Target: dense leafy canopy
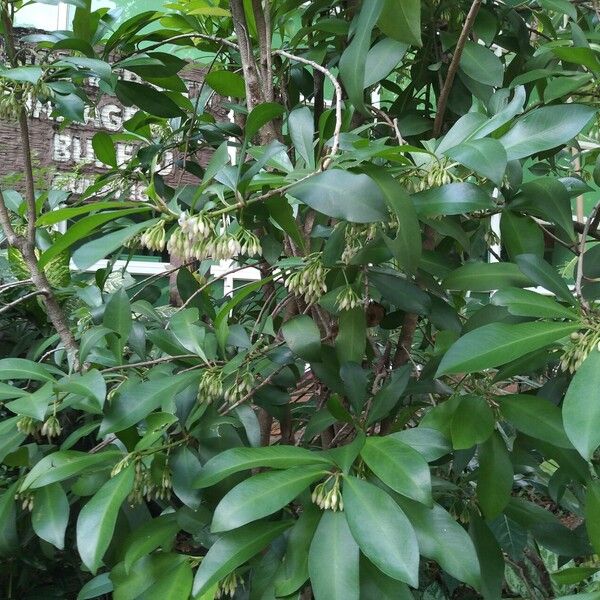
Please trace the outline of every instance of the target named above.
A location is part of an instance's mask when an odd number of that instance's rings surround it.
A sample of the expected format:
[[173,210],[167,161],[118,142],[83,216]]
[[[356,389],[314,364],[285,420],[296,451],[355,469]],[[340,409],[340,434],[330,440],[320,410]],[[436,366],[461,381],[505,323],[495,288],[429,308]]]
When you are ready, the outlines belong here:
[[[11,598],[238,599],[337,600],[479,598],[600,598],[600,486],[598,477],[600,344],[598,210],[589,204],[600,188],[597,106],[600,22],[596,1],[300,0],[180,0],[126,19],[105,8],[92,10],[90,0],[70,0],[75,13],[70,31],[25,34],[12,27],[13,14],[26,2],[1,1],[5,59],[0,74],[0,118],[14,122],[26,158],[17,191],[4,186],[0,195],[0,222],[4,236],[0,347],[0,595]],[[120,133],[98,132],[90,144],[105,172],[78,197],[46,186],[28,159],[28,112],[36,101],[50,103],[55,117],[66,123],[84,123],[104,95],[134,109]],[[137,281],[115,262],[146,251],[171,255],[172,272]],[[222,260],[257,269],[258,278],[223,298],[210,267]],[[189,62],[205,69],[204,82],[195,95],[188,94],[184,76]],[[175,183],[163,171],[169,155],[182,173]],[[124,160],[116,148],[125,142],[134,149]],[[161,292],[170,275],[171,301]],[[141,185],[144,199],[129,199]]]

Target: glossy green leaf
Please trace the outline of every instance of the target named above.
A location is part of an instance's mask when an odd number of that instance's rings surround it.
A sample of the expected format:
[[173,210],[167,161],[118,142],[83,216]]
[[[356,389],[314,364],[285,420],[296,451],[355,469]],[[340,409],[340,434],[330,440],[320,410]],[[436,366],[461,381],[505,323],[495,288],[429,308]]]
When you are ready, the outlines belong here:
[[517,255],[530,253],[539,256],[543,256],[545,249],[544,233],[535,221],[530,217],[526,215],[520,215],[509,210],[502,211],[500,226],[500,235],[502,244],[508,253],[510,260],[514,262]]
[[468,40],[465,45],[460,60],[460,67],[465,74],[479,83],[490,86],[501,87],[504,74],[503,64],[493,51],[480,44]]
[[328,510],[323,513],[309,550],[308,565],[311,584],[315,600],[359,600],[359,548],[350,531],[344,512],[335,512]]
[[116,149],[111,136],[106,132],[97,132],[92,139],[92,145],[96,156],[98,160],[107,165],[113,167],[117,168],[117,160]]
[[450,426],[453,446],[457,450],[465,450],[470,448],[477,444],[484,442],[491,436],[494,429],[495,422],[492,410],[487,402],[483,397],[471,394],[459,396],[458,403],[453,413],[451,427]]
[[394,68],[398,67],[409,46],[407,43],[400,42],[389,38],[385,38],[373,45],[367,55],[365,67],[365,79],[362,87],[366,88],[377,83],[387,77]]
[[446,151],[445,154],[453,160],[462,164],[480,175],[487,178],[499,186],[506,170],[507,162],[507,157],[505,149],[497,140],[490,138],[484,138],[464,142]]
[[184,446],[173,452],[170,461],[172,475],[173,493],[187,506],[195,510],[200,506],[201,500],[201,493],[193,485],[195,478],[201,470],[201,464],[195,453],[189,447]]
[[221,96],[230,96],[236,98],[245,98],[246,95],[245,84],[243,77],[237,73],[229,71],[217,70],[213,70],[206,75],[205,80],[206,84],[210,86],[214,90]]
[[489,527],[486,523],[479,515],[471,514],[469,520],[469,532],[474,544],[480,564],[481,570],[481,592],[485,600],[496,600],[500,598],[504,581],[504,576],[505,568],[504,557],[498,543]]
[[419,550],[416,536],[410,522],[399,507],[386,492],[372,484],[354,477],[345,477],[343,487],[344,512],[351,532],[361,551],[377,568],[390,577],[404,582],[414,587],[418,587],[419,571]]
[[364,87],[367,57],[371,42],[371,33],[382,11],[384,4],[384,0],[372,0],[369,2],[361,5],[357,20],[353,38],[341,55],[339,63],[339,71],[342,82],[350,100],[357,109],[365,112],[363,93]]
[[522,273],[516,264],[505,262],[496,262],[494,263],[468,263],[454,270],[444,279],[442,284],[444,288],[452,290],[468,290],[474,292],[490,291],[510,287],[527,287],[531,285],[531,280]]
[[399,224],[398,231],[395,239],[391,240],[386,239],[386,244],[401,267],[409,273],[414,273],[418,267],[422,254],[421,232],[417,214],[411,198],[397,180],[396,180],[383,169],[369,169],[368,174],[378,185],[389,208],[396,217]]
[[289,193],[320,213],[335,218],[351,222],[362,223],[378,222],[388,218],[382,191],[369,176],[336,169],[331,169],[315,175],[305,181],[291,187]]
[[427,462],[432,462],[451,452],[452,447],[448,439],[439,431],[425,427],[414,427],[416,428],[407,429],[391,434],[390,436],[409,446],[421,454]]
[[433,509],[403,497],[399,497],[397,501],[408,518],[416,533],[420,552],[423,556],[436,561],[442,569],[455,578],[466,583],[479,590],[481,585],[481,577],[479,563],[474,546],[466,531],[457,523],[455,519],[438,504],[434,504]]
[[167,514],[151,519],[140,525],[130,533],[123,543],[124,552],[123,557],[123,566],[128,573],[136,561],[160,547],[168,547],[173,541],[177,532],[180,530],[174,514]]
[[463,183],[451,183],[412,194],[413,203],[419,217],[432,217],[446,215],[459,215],[475,211],[490,210],[495,206],[492,197],[480,187],[472,183],[465,182]]
[[141,213],[150,210],[150,207],[134,208],[104,212],[82,218],[69,228],[65,234],[55,240],[52,245],[41,254],[39,261],[39,266],[44,267],[54,258],[74,244],[79,242],[95,230],[106,223],[128,215]]
[[499,306],[506,306],[511,314],[519,316],[524,316],[574,320],[578,318],[578,314],[572,309],[559,304],[554,298],[529,290],[514,288],[506,288],[495,293],[491,299],[492,304]]
[[305,507],[299,518],[289,532],[287,540],[285,559],[278,570],[275,580],[275,590],[277,596],[288,596],[297,591],[307,580],[309,576],[308,567],[308,554],[311,543],[322,514],[316,507]]
[[539,322],[512,325],[501,323],[492,323],[471,331],[463,336],[451,346],[444,356],[438,369],[437,375],[452,373],[473,372],[505,364],[535,350],[546,346],[567,336],[577,330],[580,326],[569,323]]
[[28,473],[20,487],[20,491],[39,488],[65,480],[88,470],[112,466],[123,457],[121,451],[106,451],[93,454],[78,451],[67,450],[51,453],[40,460]]
[[398,41],[421,46],[421,4],[419,0],[385,0],[385,2],[379,18],[378,25],[382,32],[389,37]]
[[361,456],[367,465],[380,480],[394,490],[399,493],[431,507],[433,502],[431,494],[431,478],[429,468],[425,459],[419,452],[395,437],[390,436],[380,437],[368,437],[361,451]]
[[52,381],[53,377],[47,368],[43,365],[26,359],[18,358],[5,358],[0,361],[0,380],[5,380],[14,379],[21,380]]
[[195,575],[192,592],[195,597],[199,596],[221,580],[235,569],[260,552],[292,524],[288,521],[282,522],[266,522],[252,523],[236,530],[226,533],[219,537],[209,550],[203,559]]
[[413,600],[413,596],[410,591],[407,585],[384,574],[363,556],[361,556],[360,565],[360,598],[375,598],[379,600]]
[[498,432],[494,432],[479,448],[479,466],[477,482],[477,497],[483,513],[487,519],[493,519],[501,513],[507,504],[512,490],[513,480],[513,468],[506,445]]
[[160,406],[162,402],[172,399],[179,392],[198,378],[198,372],[192,372],[177,374],[173,376],[163,377],[132,385],[124,391],[113,398],[102,422],[99,433],[100,437],[109,433],[122,431],[142,420],[149,414]]
[[148,85],[131,81],[120,80],[115,87],[115,91],[118,98],[125,106],[136,106],[151,115],[165,118],[180,117],[184,114],[182,110],[166,93]]
[[77,521],[77,547],[83,563],[89,568],[94,576],[102,563],[102,559],[112,539],[117,518],[120,508],[132,489],[134,480],[134,466],[129,466],[104,484],[86,504],[79,514]]
[[293,110],[289,115],[288,120],[288,127],[291,139],[295,149],[298,154],[309,168],[315,169],[314,142],[314,121],[312,113],[308,107],[304,107]]
[[285,340],[291,351],[301,358],[309,362],[321,362],[321,338],[319,329],[313,320],[308,315],[299,315],[285,322],[282,327],[282,332]]
[[321,466],[316,467],[302,466],[279,471],[273,471],[258,474],[240,483],[224,496],[216,507],[211,527],[212,532],[220,532],[232,530],[271,514],[287,505],[311,484],[325,475],[327,471]]
[[246,139],[251,139],[259,132],[262,127],[272,120],[277,118],[283,114],[284,108],[280,104],[273,102],[258,104],[249,114],[246,121],[245,133]]
[[588,483],[585,501],[585,519],[586,527],[590,541],[597,554],[600,548],[600,481],[595,480]]
[[510,203],[511,209],[522,211],[552,223],[556,223],[564,235],[571,241],[575,240],[572,222],[572,211],[568,190],[562,182],[552,177],[541,177],[523,184],[519,193]]
[[87,582],[80,590],[77,596],[77,600],[91,600],[99,597],[105,594],[110,594],[113,590],[113,585],[110,579],[110,573],[106,572],[96,576]]
[[550,401],[538,396],[519,394],[511,394],[503,396],[499,396],[495,399],[499,404],[501,414],[520,431],[531,437],[545,441],[561,448],[572,449],[572,445],[565,432],[560,409]]
[[398,308],[407,312],[422,314],[429,314],[431,303],[429,296],[414,284],[395,274],[375,272],[371,271],[369,275],[369,281],[381,294],[385,300],[389,301]]
[[58,483],[54,483],[40,488],[36,491],[31,519],[33,529],[37,536],[53,545],[60,550],[64,549],[65,534],[69,518],[70,506],[65,492],[62,486]]
[[130,302],[127,294],[123,288],[121,288],[112,295],[106,305],[103,318],[103,325],[107,327],[118,334],[123,344],[124,344],[128,337],[132,326],[132,319]]
[[507,151],[508,160],[520,159],[565,144],[580,132],[592,118],[595,112],[593,108],[577,104],[563,104],[565,105],[546,106],[532,110],[516,121],[512,128],[499,139]]
[[17,528],[17,513],[15,495],[17,488],[17,484],[13,484],[0,494],[0,556],[7,557],[13,556],[15,551],[19,548],[19,538]]
[[363,307],[358,307],[353,309],[342,311],[339,317],[338,325],[339,329],[335,342],[336,351],[339,360],[342,364],[348,362],[360,363],[365,352],[366,338],[366,319],[365,312]]
[[199,488],[212,486],[232,474],[258,467],[269,467],[275,469],[285,469],[291,467],[305,465],[332,465],[331,460],[323,453],[312,452],[303,448],[292,446],[281,445],[272,447],[250,448],[232,448],[218,454],[205,464],[195,481],[194,486]]
[[593,349],[577,370],[569,386],[564,399],[562,413],[565,432],[573,445],[586,460],[590,460],[600,443],[600,429],[597,425],[600,418],[600,405],[597,401],[597,392],[600,387],[600,351]]
[[576,302],[574,295],[569,288],[566,282],[557,272],[554,267],[539,257],[531,254],[526,254],[516,257],[516,262],[519,268],[531,281],[553,293],[559,298],[567,302],[573,306]]
[[158,218],[140,223],[132,224],[85,243],[78,247],[73,253],[72,257],[73,263],[78,270],[86,270],[113,252],[124,246],[126,242],[158,221]]

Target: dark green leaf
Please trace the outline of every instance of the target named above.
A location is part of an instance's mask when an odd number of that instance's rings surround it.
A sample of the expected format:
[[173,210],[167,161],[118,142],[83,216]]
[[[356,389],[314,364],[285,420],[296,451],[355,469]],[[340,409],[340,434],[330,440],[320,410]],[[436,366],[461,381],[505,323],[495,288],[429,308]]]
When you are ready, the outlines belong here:
[[40,488],[36,491],[35,496],[34,505],[31,518],[32,522],[32,526],[37,536],[53,545],[61,551],[64,547],[65,534],[68,523],[70,507],[66,494],[62,486],[58,483],[54,483]]
[[589,483],[587,488],[585,506],[585,519],[586,527],[590,541],[595,551],[598,552],[600,548],[600,481],[594,480]]
[[579,133],[587,124],[595,113],[595,109],[590,107],[576,104],[563,104],[565,105],[546,106],[532,110],[518,120],[515,124],[500,140],[507,152],[508,160],[524,158],[543,151],[551,149],[566,143]]
[[180,107],[164,92],[158,90],[151,86],[131,81],[127,81],[121,80],[116,84],[115,91],[119,100],[126,106],[130,106],[134,105],[146,112],[154,116],[167,118],[174,117],[180,117],[184,114]]
[[314,507],[305,507],[295,525],[290,529],[287,541],[285,559],[278,570],[275,580],[275,589],[277,596],[287,596],[293,594],[305,583],[309,576],[308,567],[308,552],[322,513]]
[[377,568],[390,577],[407,583],[413,587],[418,587],[419,571],[419,549],[416,536],[410,522],[399,507],[385,491],[363,480],[352,477],[345,477],[343,487],[344,510],[352,535],[358,544],[361,551]]
[[531,285],[531,280],[522,273],[516,264],[505,262],[497,262],[493,263],[468,263],[452,271],[443,281],[444,288],[452,290],[467,290],[475,292],[490,291],[510,287],[527,287]]
[[215,532],[229,531],[269,515],[285,506],[295,498],[313,482],[323,477],[327,472],[322,466],[314,467],[302,466],[279,471],[260,473],[240,483],[224,496],[215,509],[211,530]]
[[320,332],[317,326],[309,316],[305,315],[299,315],[285,322],[282,327],[282,332],[285,340],[292,352],[308,362],[321,362],[321,341]]
[[595,347],[577,370],[569,386],[564,399],[562,412],[565,431],[572,444],[586,460],[590,460],[600,443],[600,429],[598,425],[600,417],[600,404],[597,400],[597,392],[600,387],[600,352]]
[[112,167],[117,167],[117,161],[116,148],[110,135],[106,132],[97,132],[92,139],[92,145],[97,159],[103,163]]
[[472,372],[505,364],[537,349],[542,348],[564,337],[577,330],[580,326],[568,323],[536,322],[512,325],[501,323],[493,323],[471,331],[460,338],[451,347],[444,356],[438,369],[438,375],[451,373]]
[[385,0],[384,6],[378,21],[378,27],[389,37],[398,41],[421,46],[421,2],[418,0]]
[[253,138],[265,124],[282,115],[285,109],[280,104],[273,102],[258,104],[249,114],[246,121],[245,135],[247,139]]
[[122,431],[142,420],[149,414],[160,406],[162,402],[171,400],[176,394],[196,380],[198,376],[198,372],[188,372],[188,373],[154,379],[142,383],[134,384],[113,398],[100,427],[99,436],[109,433]]
[[471,514],[469,520],[469,532],[475,546],[481,568],[481,578],[482,594],[485,600],[496,600],[501,597],[501,593],[504,580],[504,574],[505,568],[504,557],[500,548],[490,529],[483,519],[477,515]]
[[492,197],[480,187],[472,183],[452,183],[418,192],[412,195],[413,204],[419,217],[432,217],[444,215],[458,215],[476,211],[493,209],[494,205]]
[[419,452],[395,437],[390,436],[380,437],[368,437],[361,451],[361,456],[367,465],[379,479],[395,491],[419,502],[432,506],[433,502],[431,494],[431,480],[429,468],[425,459]]
[[453,413],[451,428],[453,447],[459,450],[465,450],[470,448],[477,444],[484,442],[490,437],[494,429],[495,422],[493,412],[484,397],[469,394],[467,395],[459,396],[458,404]]
[[206,84],[208,85],[221,96],[230,96],[236,98],[245,98],[246,94],[244,78],[235,72],[214,70],[206,75],[205,80]]
[[384,0],[371,0],[367,3],[362,4],[357,20],[353,38],[340,57],[339,66],[339,73],[345,89],[353,105],[359,110],[366,112],[364,105],[364,89],[366,62],[371,42],[371,33],[382,11]]
[[128,296],[123,287],[112,295],[106,306],[103,318],[103,325],[107,327],[118,334],[124,346],[130,333],[132,325],[132,321],[131,308]]
[[519,268],[531,281],[553,293],[559,298],[574,306],[576,301],[566,282],[556,271],[553,266],[548,263],[541,258],[532,254],[525,254],[517,257],[516,262]]
[[83,563],[89,568],[94,576],[102,563],[102,559],[112,539],[119,510],[122,504],[132,490],[134,479],[134,466],[129,466],[105,483],[86,504],[79,514],[77,522],[77,547]]
[[484,46],[472,41],[468,40],[465,45],[460,60],[460,67],[465,74],[479,83],[490,86],[501,87],[504,75],[504,71],[502,63],[498,57],[489,49]]
[[212,545],[200,565],[195,575],[192,592],[195,597],[199,596],[221,580],[235,569],[257,554],[276,538],[282,534],[292,523],[288,521],[284,522],[265,522],[253,523],[231,532],[225,533]]
[[499,515],[508,503],[513,483],[513,468],[507,448],[499,433],[494,432],[488,440],[479,446],[479,467],[477,483],[477,497],[483,513],[487,519],[492,519]]
[[542,440],[562,448],[572,449],[572,445],[567,437],[563,426],[562,417],[560,409],[549,401],[540,397],[522,394],[511,394],[503,396],[498,396],[495,400],[499,403],[501,414],[519,430],[531,437]]
[[454,519],[450,514],[437,504],[431,509],[423,505],[403,497],[398,497],[398,503],[408,517],[415,531],[418,540],[420,553],[424,556],[437,562],[441,568],[453,577],[470,585],[478,591],[481,586],[481,579],[479,563],[473,543],[466,532]]
[[379,187],[368,175],[352,173],[338,169],[332,169],[313,175],[310,179],[290,187],[289,193],[320,213],[335,218],[351,222],[362,223],[378,222],[387,219],[387,213],[382,193]]
[[335,341],[336,352],[340,363],[350,362],[361,363],[365,351],[366,339],[366,319],[363,306],[357,308],[342,311],[339,318],[339,327],[338,334]]
[[344,512],[335,512],[328,510],[323,513],[309,550],[308,565],[311,583],[315,600],[359,600],[359,549],[350,531]]
[[554,298],[540,294],[534,291],[514,288],[507,288],[497,292],[493,295],[491,300],[492,304],[499,306],[506,306],[511,314],[519,316],[525,316],[546,318],[567,319],[573,320],[578,318],[578,314],[572,309],[559,304]]
[[233,448],[220,453],[206,463],[194,483],[194,487],[200,488],[212,486],[232,474],[258,467],[268,467],[276,469],[285,469],[291,467],[305,465],[332,465],[331,460],[324,454],[310,451],[299,447],[282,445],[273,447],[251,448]]
[[499,186],[506,170],[507,162],[507,157],[505,149],[497,140],[490,138],[484,138],[464,142],[446,151],[445,154],[453,160],[458,162],[464,165],[476,173],[489,179]]

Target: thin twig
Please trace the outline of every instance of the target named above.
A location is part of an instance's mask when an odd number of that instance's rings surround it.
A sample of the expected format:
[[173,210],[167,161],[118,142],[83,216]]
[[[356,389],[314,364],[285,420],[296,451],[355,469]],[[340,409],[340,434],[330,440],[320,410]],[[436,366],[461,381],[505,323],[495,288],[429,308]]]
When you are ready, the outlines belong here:
[[0,286],[0,293],[3,293],[10,289],[17,287],[23,287],[34,284],[32,283],[34,282],[30,279],[26,279],[28,280],[21,280],[14,282],[6,284]]
[[183,359],[198,358],[198,355],[194,354],[186,354],[184,355],[166,356],[151,360],[136,363],[132,363],[110,367],[101,370],[101,373],[105,373],[117,371],[124,369],[145,367],[172,361]]
[[593,209],[586,222],[581,236],[579,252],[579,256],[577,264],[577,271],[575,283],[575,293],[580,302],[582,307],[585,311],[589,311],[589,304],[582,294],[582,285],[584,277],[583,269],[585,249],[590,228],[600,210],[600,202]]
[[4,305],[0,308],[0,315],[8,311],[12,308],[25,301],[39,295],[43,295],[45,292],[39,290],[30,293],[20,297],[13,301],[8,304]]
[[440,95],[438,102],[436,115],[433,128],[433,136],[437,138],[440,134],[444,122],[444,118],[449,95],[453,85],[454,79],[458,70],[462,54],[477,15],[481,4],[481,0],[474,0],[465,21],[454,52]]

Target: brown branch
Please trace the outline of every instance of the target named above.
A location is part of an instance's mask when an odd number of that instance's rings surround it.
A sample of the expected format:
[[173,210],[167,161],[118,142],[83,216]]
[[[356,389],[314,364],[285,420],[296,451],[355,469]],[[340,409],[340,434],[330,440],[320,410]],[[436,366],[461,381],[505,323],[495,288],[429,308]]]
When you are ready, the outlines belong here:
[[474,0],[467,16],[457,43],[439,98],[436,115],[433,128],[433,136],[438,138],[441,133],[442,128],[449,95],[453,85],[454,79],[458,70],[462,54],[477,15],[481,4],[481,0]]
[[596,218],[596,217],[600,210],[600,202],[593,209],[586,222],[581,236],[575,283],[575,293],[585,311],[589,310],[589,304],[582,294],[582,285],[584,277],[583,269],[584,263],[584,255],[589,231]]
[[[73,358],[73,365],[75,369],[80,368],[77,359],[78,345],[69,327],[68,322],[52,290],[45,273],[39,266],[35,250],[35,241],[36,203],[28,121],[27,113],[23,105],[19,115],[19,124],[25,171],[27,214],[27,233],[25,238],[16,234],[12,225],[8,211],[3,197],[0,192],[0,223],[10,244],[19,249],[30,272],[32,281],[39,293],[43,295],[48,316],[59,336],[67,352]],[[13,67],[17,66],[13,31],[11,18],[4,6],[2,10],[2,19],[4,27],[6,52]]]

